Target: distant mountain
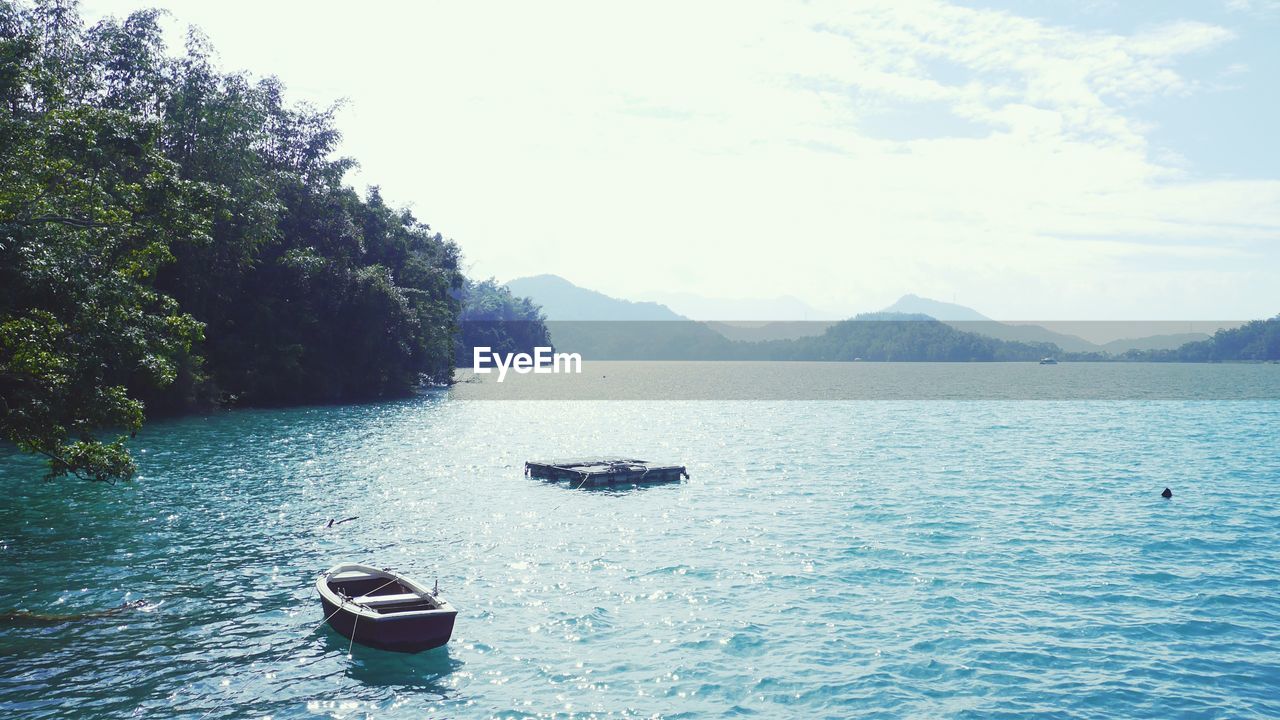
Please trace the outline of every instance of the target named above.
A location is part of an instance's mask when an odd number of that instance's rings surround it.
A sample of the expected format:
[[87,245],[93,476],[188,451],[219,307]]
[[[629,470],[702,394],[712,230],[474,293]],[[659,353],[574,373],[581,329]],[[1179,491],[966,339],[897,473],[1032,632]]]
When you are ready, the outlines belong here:
[[888,313],[925,315],[930,318],[944,322],[960,321],[965,322],[975,322],[992,321],[991,319],[972,309],[958,304],[944,302],[922,297],[912,294],[906,294],[881,312]]
[[955,324],[973,324],[940,322],[922,313],[884,312],[858,315],[852,319],[834,323],[820,336],[752,344],[746,348],[754,356],[775,360],[842,361],[858,360],[877,361],[921,361],[940,362],[1029,361],[1038,360],[1054,350],[1050,345],[1006,341],[956,329]]
[[842,319],[839,314],[814,307],[793,296],[781,296],[773,299],[749,298],[716,298],[684,292],[659,294],[655,297],[684,316],[699,321],[729,340],[751,342],[819,336],[837,320]]
[[827,329],[833,325],[835,321],[785,321],[763,322],[729,321],[725,322],[708,321],[703,324],[731,341],[752,342],[795,339],[822,335]]
[[1026,324],[1008,324],[995,321],[968,307],[907,294],[883,311],[887,313],[921,314],[949,324],[957,329],[1007,341],[1036,344],[1046,343],[1056,345],[1064,352],[1099,352],[1102,347],[1077,336],[1055,332],[1038,325]]
[[[719,340],[741,343],[776,342],[823,336],[835,325],[826,314],[792,297],[773,300],[721,300],[686,294],[665,294],[698,316],[721,322],[695,322],[662,303],[629,301],[580,287],[557,275],[540,275],[512,280],[505,285],[516,297],[528,297],[543,310],[558,345],[563,341],[586,347],[608,349],[605,356],[622,356],[625,334],[652,338],[636,345],[663,346],[661,357],[679,357],[681,345],[698,349],[694,356],[723,353],[736,356],[747,352],[743,347],[729,353]],[[1151,352],[1170,350],[1209,338],[1205,333],[1169,333],[1095,343],[1071,333],[1057,332],[1039,324],[998,322],[967,306],[907,294],[881,312],[858,316],[860,321],[902,320],[909,316],[936,320],[957,330],[1003,341],[1038,347],[1051,345],[1066,353],[1109,353],[1117,356],[1130,351]],[[568,325],[563,321],[657,321],[653,327],[607,330]],[[1057,326],[1087,333],[1087,323],[1063,323]],[[795,319],[813,312],[810,323]],[[1137,324],[1129,330],[1141,333],[1145,325]],[[661,323],[680,322],[684,324],[664,328]],[[744,321],[753,314],[755,322]],[[792,320],[775,319],[792,315]]]
[[[686,292],[657,294],[653,297],[689,319],[711,322],[745,322],[749,323],[772,322],[832,321],[843,319],[839,314],[817,308],[793,296],[782,296],[770,299],[760,298],[714,298]],[[816,334],[822,333],[820,328]]]
[[951,322],[952,327],[968,332],[972,332],[1007,341],[1030,343],[1046,343],[1056,345],[1061,349],[1068,352],[1095,352],[1101,350],[1101,346],[1074,335],[1059,333],[1039,325],[1029,324],[1009,324],[992,321],[982,322]]
[[678,321],[687,319],[664,305],[652,302],[635,302],[611,297],[599,292],[580,287],[561,277],[547,274],[515,279],[505,284],[515,296],[529,298],[542,309],[548,321]]
[[[577,286],[552,274],[513,280],[506,285],[516,296],[529,297],[548,317],[546,328],[558,350],[601,360],[707,360],[908,361],[960,362],[983,361],[1034,361],[1046,355],[1061,353],[1064,360],[1115,360],[1191,361],[1274,360],[1280,357],[1280,317],[1217,331],[1211,339],[1183,343],[1184,339],[1202,337],[1202,333],[1166,334],[1113,341],[1103,345],[1037,325],[996,322],[968,307],[907,295],[884,311],[837,322],[702,322],[686,319],[661,303],[625,301]],[[950,319],[940,321],[930,312]]]
[[1280,362],[1280,314],[1270,319],[1250,321],[1234,328],[1217,330],[1209,339],[1185,344],[1173,350],[1132,351],[1125,354],[1122,359],[1188,362]]
[[[1209,338],[1209,334],[1198,332],[1153,334],[1106,341],[1094,342],[1066,330],[1085,333],[1099,329],[1097,323],[1081,322],[1050,322],[1043,324],[1004,322],[995,321],[968,307],[907,294],[884,311],[922,314],[951,325],[957,329],[1007,341],[1035,344],[1053,344],[1066,353],[1096,353],[1105,352],[1117,355],[1133,350],[1143,351],[1176,349],[1189,342],[1203,341]],[[1145,328],[1149,331],[1168,327],[1170,323],[1117,323],[1107,323],[1109,330],[1124,329],[1139,333]]]
[[[794,338],[733,342],[712,329],[711,324],[694,321],[674,322],[547,322],[557,351],[578,352],[585,358],[604,360],[684,360],[707,361],[751,360],[847,361],[851,360],[960,362],[981,361],[1034,361],[1054,352],[1053,346],[1011,342],[962,331],[921,314],[873,313],[830,324],[820,334]],[[767,323],[765,327],[786,323]]]

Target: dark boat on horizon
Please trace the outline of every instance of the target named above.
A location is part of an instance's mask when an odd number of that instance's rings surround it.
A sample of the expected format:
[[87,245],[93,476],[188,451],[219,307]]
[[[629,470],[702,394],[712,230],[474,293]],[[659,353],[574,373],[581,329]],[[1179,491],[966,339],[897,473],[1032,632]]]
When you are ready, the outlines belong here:
[[340,564],[328,570],[317,579],[316,584],[328,624],[339,634],[365,646],[397,652],[415,653],[444,645],[449,641],[457,612],[449,603],[423,585],[394,572],[359,564]]

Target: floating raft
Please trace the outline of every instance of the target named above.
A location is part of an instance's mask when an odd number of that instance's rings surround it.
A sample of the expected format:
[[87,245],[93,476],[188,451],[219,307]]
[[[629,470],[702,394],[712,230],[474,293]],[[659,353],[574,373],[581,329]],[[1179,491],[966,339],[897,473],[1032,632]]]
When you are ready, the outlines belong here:
[[585,486],[608,485],[618,483],[657,483],[678,481],[689,476],[685,466],[652,464],[645,460],[629,458],[589,458],[541,462],[531,461],[525,463],[525,475],[546,480],[567,480]]

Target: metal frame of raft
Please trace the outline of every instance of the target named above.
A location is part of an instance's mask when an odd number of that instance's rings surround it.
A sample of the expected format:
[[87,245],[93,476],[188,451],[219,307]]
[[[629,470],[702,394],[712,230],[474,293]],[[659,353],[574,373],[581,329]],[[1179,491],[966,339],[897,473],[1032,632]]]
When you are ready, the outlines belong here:
[[530,477],[556,481],[565,480],[575,482],[582,486],[595,486],[622,483],[649,483],[678,482],[682,477],[687,479],[689,475],[685,466],[669,465],[651,465],[649,461],[631,458],[587,458],[543,462],[531,461],[525,463],[525,474]]

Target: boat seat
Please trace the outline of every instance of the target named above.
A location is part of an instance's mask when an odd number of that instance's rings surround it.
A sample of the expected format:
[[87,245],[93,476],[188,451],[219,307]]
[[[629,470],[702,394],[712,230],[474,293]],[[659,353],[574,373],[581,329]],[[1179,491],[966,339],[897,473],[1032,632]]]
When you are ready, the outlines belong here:
[[377,595],[367,595],[354,598],[353,602],[356,604],[370,606],[375,605],[400,603],[413,601],[422,599],[421,595],[414,593],[405,593],[403,594]]
[[356,570],[354,571],[346,571],[330,576],[330,581],[348,581],[374,579],[378,579],[380,576],[361,571]]

